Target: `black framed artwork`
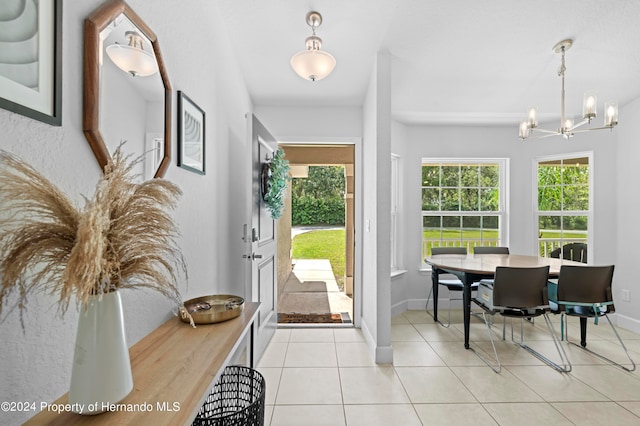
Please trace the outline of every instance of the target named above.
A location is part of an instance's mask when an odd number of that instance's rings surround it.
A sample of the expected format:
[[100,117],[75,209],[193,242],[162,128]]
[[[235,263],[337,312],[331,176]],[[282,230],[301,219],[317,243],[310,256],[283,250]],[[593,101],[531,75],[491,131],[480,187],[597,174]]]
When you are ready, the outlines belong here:
[[62,0],[25,0],[3,2],[0,24],[0,87],[0,107],[19,114],[56,126],[61,126],[62,85]]
[[205,175],[205,112],[186,95],[183,91],[178,91],[178,166],[196,173]]

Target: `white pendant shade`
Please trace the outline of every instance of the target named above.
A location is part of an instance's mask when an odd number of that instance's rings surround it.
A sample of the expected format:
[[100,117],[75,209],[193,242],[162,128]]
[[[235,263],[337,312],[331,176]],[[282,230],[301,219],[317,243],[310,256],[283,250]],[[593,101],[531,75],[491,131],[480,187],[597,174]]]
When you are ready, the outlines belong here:
[[316,29],[322,22],[322,17],[320,13],[315,11],[309,11],[306,16],[306,22],[312,29],[312,35],[306,38],[305,43],[307,49],[293,55],[289,63],[293,69],[301,78],[312,81],[316,81],[321,80],[328,76],[334,69],[336,65],[336,60],[331,54],[320,50],[322,45],[322,39],[316,35]]
[[336,65],[336,60],[332,55],[324,51],[316,50],[304,50],[294,55],[291,59],[290,63],[295,72],[301,77],[308,80],[315,81],[320,80],[326,77],[332,72]]
[[135,77],[144,77],[152,75],[158,71],[158,67],[154,56],[149,52],[144,50],[143,46],[142,37],[138,34],[134,32],[127,32],[126,36],[129,37],[129,45],[113,44],[107,47],[106,51],[109,57],[119,68]]

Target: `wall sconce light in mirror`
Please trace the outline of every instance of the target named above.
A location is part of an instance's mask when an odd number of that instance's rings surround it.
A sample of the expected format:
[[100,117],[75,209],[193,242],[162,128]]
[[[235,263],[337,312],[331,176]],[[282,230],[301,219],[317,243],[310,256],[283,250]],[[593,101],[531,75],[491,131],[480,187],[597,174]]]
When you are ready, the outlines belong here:
[[122,70],[128,73],[134,77],[144,77],[152,75],[158,71],[158,67],[154,56],[149,52],[144,50],[144,41],[142,36],[136,31],[127,31],[124,36],[128,38],[128,45],[123,45],[115,43],[107,47],[106,51],[110,59]]

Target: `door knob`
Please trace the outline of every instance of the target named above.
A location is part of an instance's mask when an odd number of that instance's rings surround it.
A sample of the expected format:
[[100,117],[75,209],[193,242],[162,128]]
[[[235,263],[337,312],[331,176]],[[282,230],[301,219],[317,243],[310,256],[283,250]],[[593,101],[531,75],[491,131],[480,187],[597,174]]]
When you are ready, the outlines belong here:
[[246,259],[250,261],[255,259],[259,259],[263,257],[262,255],[253,253],[252,254],[244,255],[241,256],[245,259]]

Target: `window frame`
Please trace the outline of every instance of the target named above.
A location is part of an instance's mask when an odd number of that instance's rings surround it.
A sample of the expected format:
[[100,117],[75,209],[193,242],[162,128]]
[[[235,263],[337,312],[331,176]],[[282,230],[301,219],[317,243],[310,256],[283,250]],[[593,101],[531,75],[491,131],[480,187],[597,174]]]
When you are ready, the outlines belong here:
[[[594,207],[594,176],[595,168],[593,151],[584,151],[582,152],[576,152],[557,154],[546,156],[540,156],[533,159],[533,195],[533,216],[534,247],[535,253],[539,255],[540,251],[539,228],[539,218],[541,215],[546,216],[557,216],[561,217],[568,216],[587,216],[587,239],[586,243],[588,247],[594,247],[593,241],[594,227],[593,213]],[[538,196],[539,191],[538,180],[538,171],[540,163],[551,161],[562,161],[570,159],[583,158],[588,158],[589,167],[588,188],[589,194],[588,211],[580,210],[566,210],[539,211]],[[593,256],[593,250],[587,250],[588,263],[592,262]],[[562,238],[559,246],[563,245]],[[563,214],[569,212],[572,214]]]
[[390,252],[391,272],[398,271],[402,262],[401,256],[400,239],[401,234],[400,229],[401,216],[400,212],[401,200],[400,184],[401,168],[401,158],[398,154],[391,153],[391,202],[390,225]]
[[[424,220],[424,216],[475,216],[479,215],[488,216],[498,216],[498,245],[508,246],[509,236],[509,216],[508,212],[509,200],[509,167],[510,163],[509,158],[497,157],[492,157],[488,158],[482,157],[424,157],[421,159],[420,172],[420,179],[422,179],[422,168],[424,164],[438,164],[442,165],[453,164],[494,164],[498,166],[498,171],[499,181],[498,185],[499,197],[498,212],[476,211],[446,211],[422,210],[422,181],[420,187],[420,241],[421,245],[419,253],[423,254],[424,238],[422,237]],[[424,261],[423,255],[421,262],[423,268],[428,266]]]

